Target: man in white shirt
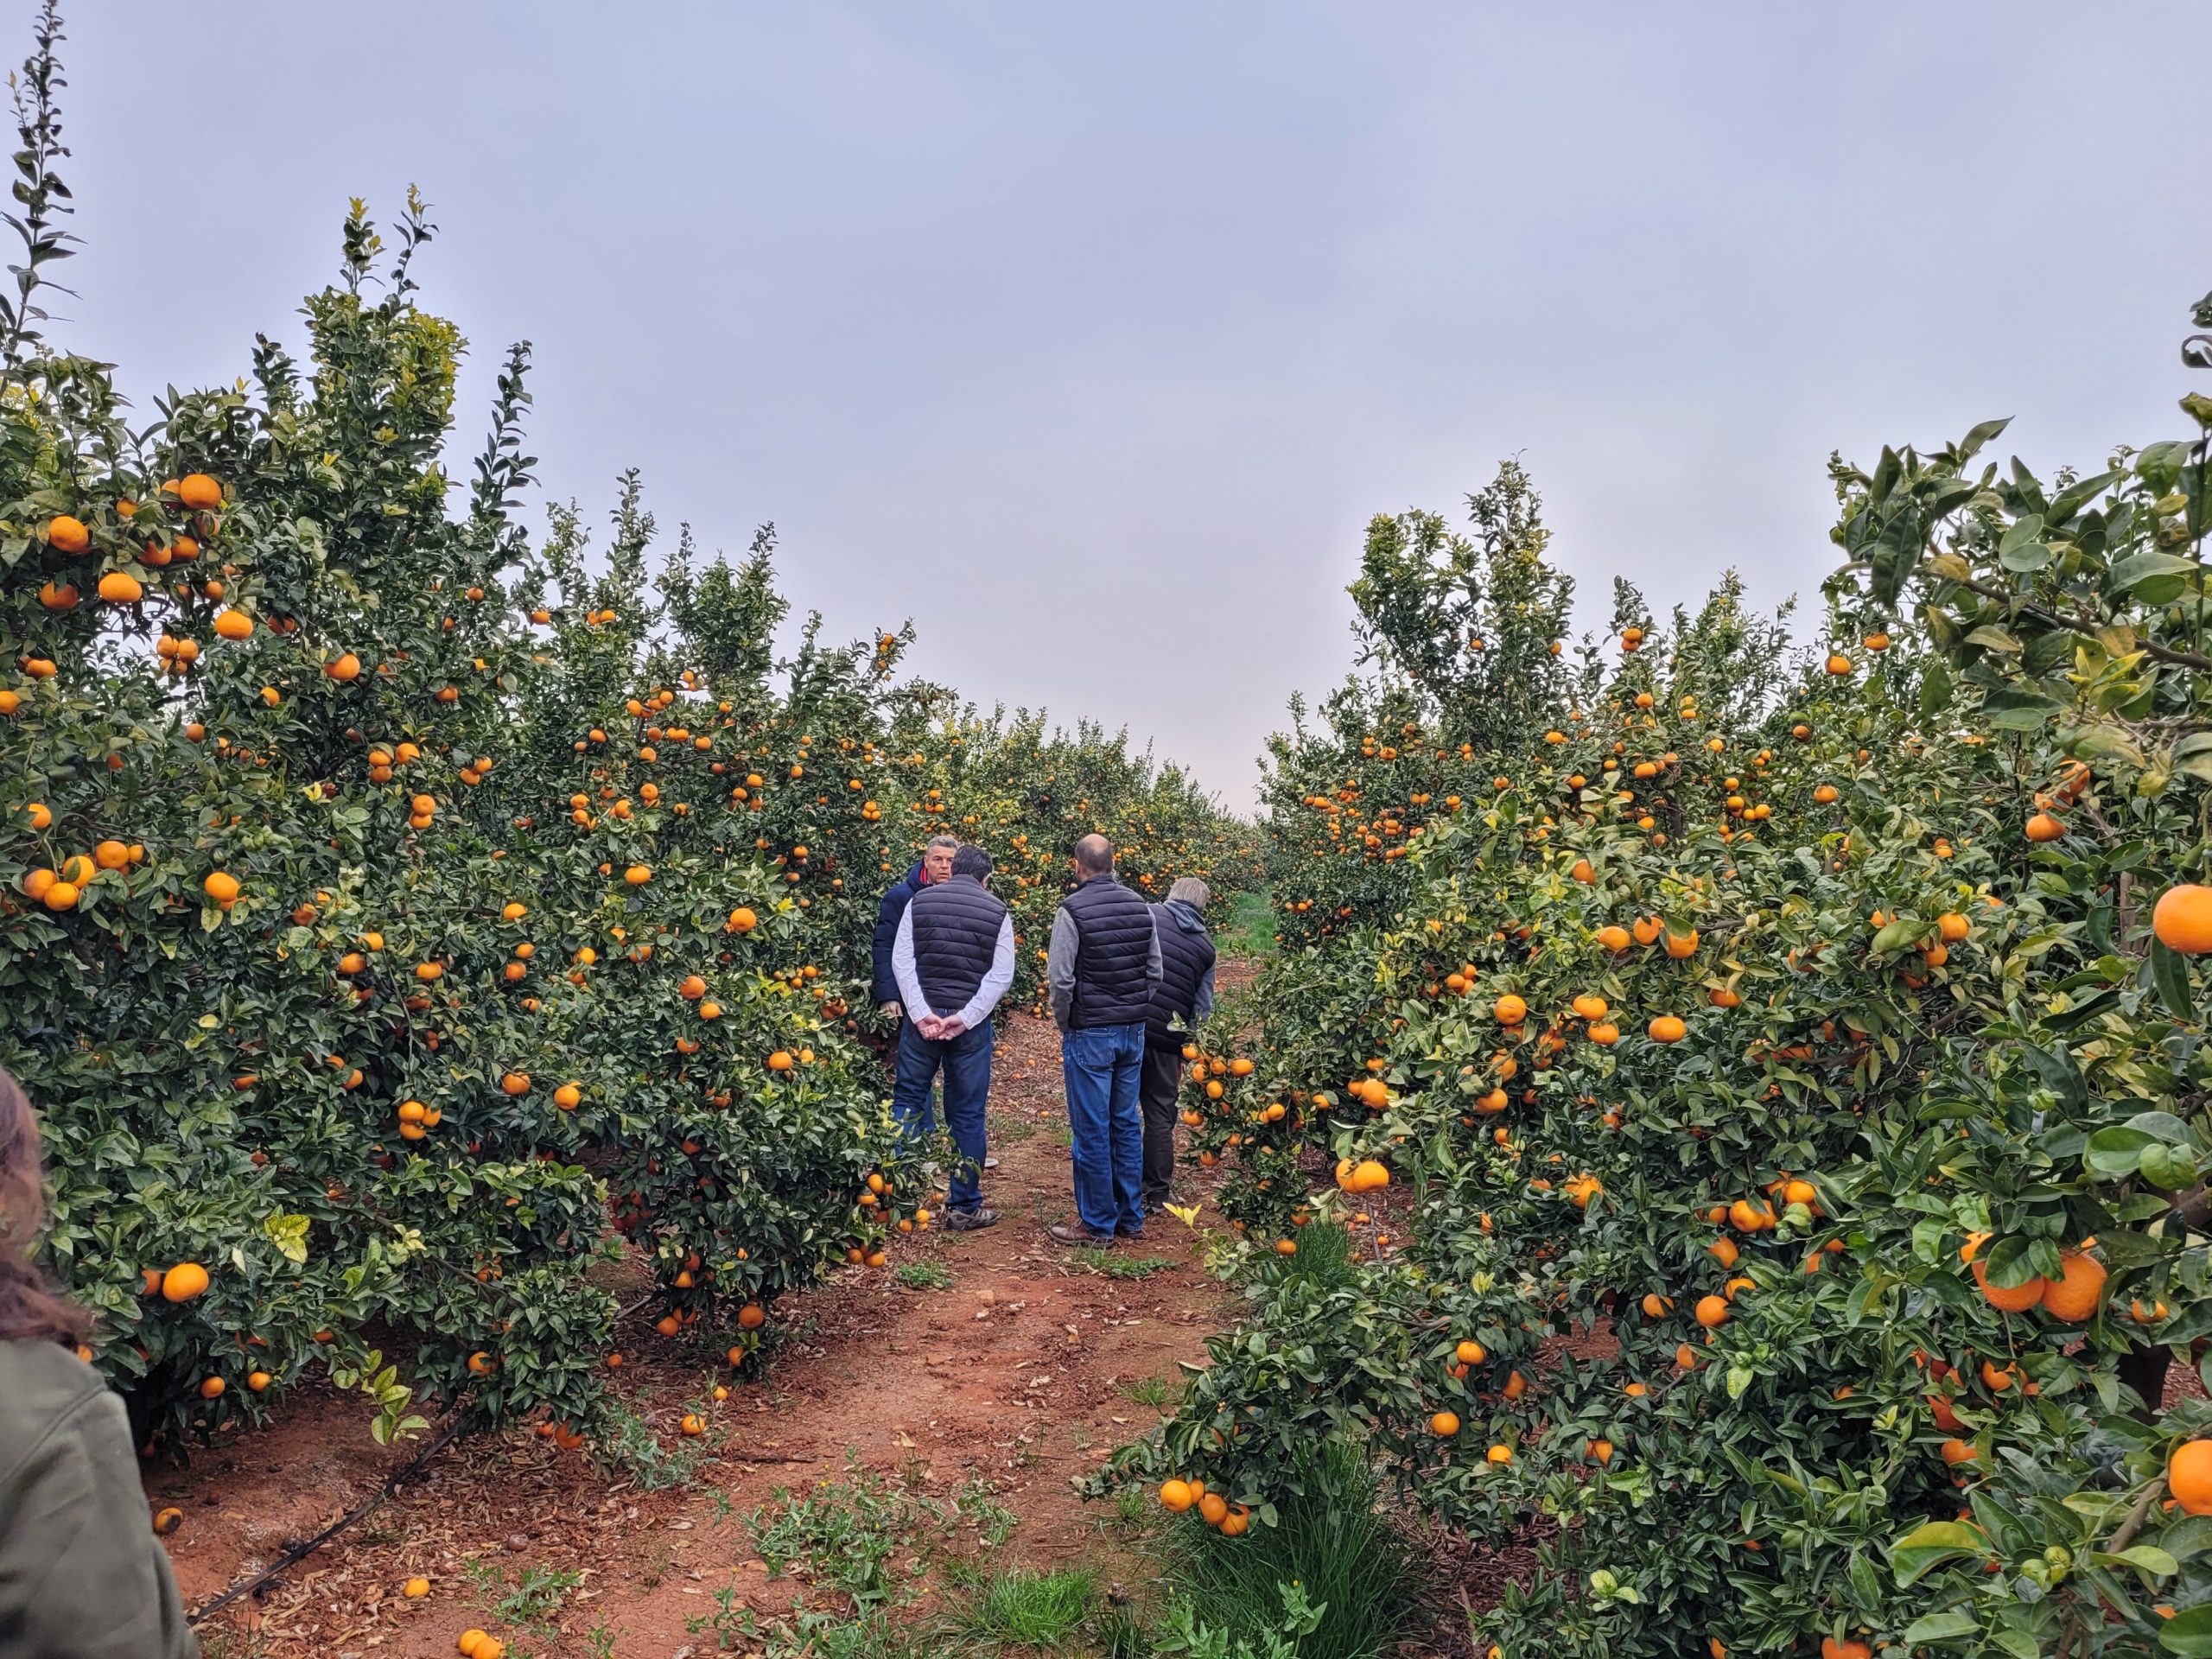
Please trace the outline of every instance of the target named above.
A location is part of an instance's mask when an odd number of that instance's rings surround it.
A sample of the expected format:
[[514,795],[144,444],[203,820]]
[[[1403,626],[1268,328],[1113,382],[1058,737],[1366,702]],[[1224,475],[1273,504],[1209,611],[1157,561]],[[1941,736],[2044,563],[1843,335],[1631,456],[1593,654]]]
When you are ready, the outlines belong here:
[[1010,912],[982,884],[994,865],[982,849],[963,845],[953,855],[949,878],[917,891],[900,918],[892,947],[892,967],[904,1007],[894,1079],[893,1110],[910,1129],[932,1132],[931,1090],[941,1069],[944,1120],[960,1156],[949,1180],[945,1226],[960,1232],[994,1225],[1000,1217],[982,1205],[979,1179],[987,1154],[985,1117],[993,1042],[989,1015],[1014,978],[1016,949]]

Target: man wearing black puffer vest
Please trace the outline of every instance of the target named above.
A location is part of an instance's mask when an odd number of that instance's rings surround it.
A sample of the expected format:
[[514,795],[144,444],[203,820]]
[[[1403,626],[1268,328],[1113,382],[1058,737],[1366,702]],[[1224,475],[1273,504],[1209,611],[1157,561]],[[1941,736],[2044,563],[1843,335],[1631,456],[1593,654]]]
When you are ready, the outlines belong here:
[[1174,1126],[1189,1029],[1209,1016],[1213,1006],[1216,952],[1200,915],[1211,897],[1206,883],[1192,876],[1175,880],[1155,916],[1164,969],[1147,1019],[1145,1058],[1141,1094],[1143,1122],[1141,1204],[1147,1214],[1156,1214],[1170,1197],[1175,1160]]
[[1056,912],[1046,964],[1052,1008],[1063,1033],[1064,1080],[1071,1121],[1074,1183],[1079,1225],[1051,1227],[1051,1236],[1062,1243],[1110,1246],[1116,1237],[1142,1236],[1141,1192],[1143,1135],[1139,1095],[1147,1021],[1162,973],[1162,952],[1152,906],[1115,879],[1113,846],[1096,833],[1079,840],[1074,850],[1077,884]]
[[900,917],[892,950],[892,965],[904,1007],[894,1081],[893,1111],[911,1128],[931,1129],[931,1089],[942,1068],[944,1116],[960,1158],[948,1183],[946,1227],[951,1230],[971,1230],[995,1224],[999,1215],[982,1205],[978,1179],[987,1155],[985,1118],[993,1042],[989,1015],[1014,976],[1015,944],[1009,912],[982,883],[994,868],[989,855],[980,848],[962,845],[951,858],[949,876],[918,890]]

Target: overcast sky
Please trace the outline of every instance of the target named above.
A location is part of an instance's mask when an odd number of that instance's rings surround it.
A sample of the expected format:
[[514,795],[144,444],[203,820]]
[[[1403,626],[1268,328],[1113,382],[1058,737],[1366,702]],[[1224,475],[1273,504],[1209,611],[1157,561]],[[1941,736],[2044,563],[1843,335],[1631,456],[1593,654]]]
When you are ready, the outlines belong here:
[[[2178,432],[2185,308],[2212,284],[2202,90],[2212,14],[2205,5],[1175,4],[325,4],[75,0],[64,53],[79,234],[62,341],[117,361],[135,398],[244,373],[257,328],[299,344],[298,296],[330,278],[348,196],[387,222],[416,182],[442,232],[417,264],[425,299],[471,339],[455,470],[479,445],[493,372],[510,340],[536,343],[531,443],[547,494],[578,499],[603,534],[618,470],[640,467],[659,524],[734,553],[773,519],[786,592],[844,638],[913,617],[916,670],[976,697],[1123,723],[1242,810],[1287,695],[1325,691],[1349,665],[1349,582],[1368,516],[1416,505],[1453,513],[1509,454],[1531,467],[1592,623],[1624,571],[1659,605],[1694,599],[1732,564],[1764,607],[1815,588],[1833,563],[1825,456],[1942,441],[1995,414],[2018,417],[2003,443],[2042,469]],[[29,5],[13,0],[10,59],[27,50]]]

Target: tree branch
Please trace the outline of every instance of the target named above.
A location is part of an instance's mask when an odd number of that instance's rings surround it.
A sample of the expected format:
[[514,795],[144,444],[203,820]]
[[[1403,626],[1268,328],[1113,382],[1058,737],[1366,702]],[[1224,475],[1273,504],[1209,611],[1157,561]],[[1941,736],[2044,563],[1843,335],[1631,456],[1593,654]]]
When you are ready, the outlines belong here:
[[[2090,619],[2031,605],[2023,607],[2015,613],[2089,638],[2097,638],[2104,626]],[[2196,652],[2177,651],[2145,641],[2137,647],[2153,659],[2212,674],[2212,659]],[[2019,596],[1969,578],[1940,577],[1981,595],[2012,605],[2017,603]]]
[[2154,1503],[2165,1487],[2165,1479],[2162,1475],[2153,1478],[2142,1493],[2125,1522],[2104,1548],[2104,1554],[2117,1554],[2125,1549],[2144,1524]]

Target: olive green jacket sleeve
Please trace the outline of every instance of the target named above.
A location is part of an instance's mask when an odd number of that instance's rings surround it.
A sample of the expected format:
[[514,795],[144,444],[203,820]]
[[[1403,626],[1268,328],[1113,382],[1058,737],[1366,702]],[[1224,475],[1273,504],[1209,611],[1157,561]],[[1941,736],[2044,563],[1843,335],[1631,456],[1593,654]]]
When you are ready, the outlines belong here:
[[0,1341],[0,1659],[198,1659],[200,1646],[188,1628],[166,1553],[153,1535],[123,1403],[94,1370],[51,1342]]

